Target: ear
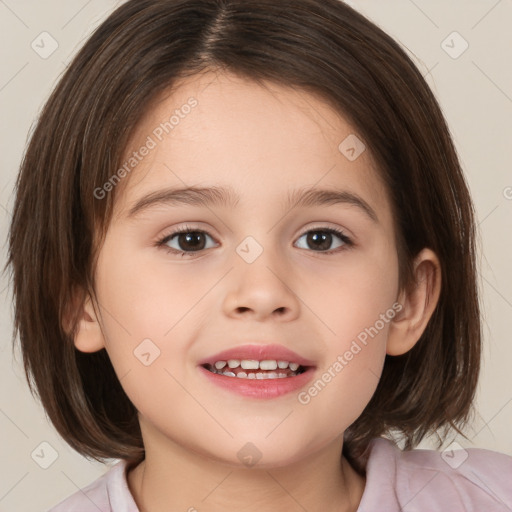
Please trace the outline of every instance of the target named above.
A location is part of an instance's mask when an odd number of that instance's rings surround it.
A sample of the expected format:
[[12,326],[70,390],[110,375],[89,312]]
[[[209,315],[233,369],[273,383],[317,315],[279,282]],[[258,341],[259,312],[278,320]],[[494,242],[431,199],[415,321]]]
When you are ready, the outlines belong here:
[[414,277],[414,283],[409,290],[402,291],[397,301],[402,307],[390,324],[386,353],[393,356],[403,354],[410,350],[420,338],[426,327],[434,311],[439,299],[441,288],[441,269],[438,257],[432,250],[424,248],[415,259],[413,267]]
[[[80,300],[75,296],[75,304],[80,303],[77,307],[78,321],[76,332],[74,338],[74,346],[80,351],[90,353],[98,351],[105,347],[104,336],[93,305],[90,295],[86,294],[85,299]],[[65,322],[66,326],[70,327],[70,314],[67,314]]]

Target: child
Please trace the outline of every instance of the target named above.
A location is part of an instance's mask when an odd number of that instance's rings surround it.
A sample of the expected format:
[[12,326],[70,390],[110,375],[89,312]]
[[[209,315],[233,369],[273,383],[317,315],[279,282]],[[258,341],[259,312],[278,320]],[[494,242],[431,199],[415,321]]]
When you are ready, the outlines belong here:
[[105,475],[53,508],[52,512],[208,510],[323,511],[503,511],[512,509],[512,457],[487,450],[411,450],[428,434],[439,432],[440,447],[451,429],[459,430],[468,422],[478,378],[481,347],[474,246],[475,225],[471,200],[442,112],[422,76],[397,43],[361,15],[337,0],[133,0],[122,5],[97,29],[69,67],[44,108],[25,155],[18,181],[9,248],[15,303],[15,330],[19,335],[27,376],[59,433],[79,454],[99,460],[122,459]]

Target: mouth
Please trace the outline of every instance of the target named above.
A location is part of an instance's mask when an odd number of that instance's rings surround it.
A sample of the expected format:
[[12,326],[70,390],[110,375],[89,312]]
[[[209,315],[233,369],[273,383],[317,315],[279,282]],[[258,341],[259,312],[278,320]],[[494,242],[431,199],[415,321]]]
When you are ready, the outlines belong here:
[[281,345],[263,345],[254,344],[241,346],[223,351],[197,362],[200,373],[211,383],[217,387],[228,392],[256,399],[271,399],[290,394],[297,391],[310,383],[314,377],[316,367],[313,361],[305,358],[291,350]]

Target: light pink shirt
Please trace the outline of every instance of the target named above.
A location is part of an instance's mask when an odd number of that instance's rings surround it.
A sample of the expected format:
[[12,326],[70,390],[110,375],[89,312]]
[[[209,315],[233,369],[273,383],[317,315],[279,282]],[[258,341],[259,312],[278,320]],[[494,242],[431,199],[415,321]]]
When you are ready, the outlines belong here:
[[[366,486],[357,512],[512,512],[512,457],[486,449],[470,448],[465,450],[441,453],[433,450],[400,451],[391,441],[381,438],[374,438],[371,443],[371,450],[366,469]],[[128,486],[125,473],[126,463],[121,460],[105,474],[86,487],[69,497],[47,512],[139,512]]]

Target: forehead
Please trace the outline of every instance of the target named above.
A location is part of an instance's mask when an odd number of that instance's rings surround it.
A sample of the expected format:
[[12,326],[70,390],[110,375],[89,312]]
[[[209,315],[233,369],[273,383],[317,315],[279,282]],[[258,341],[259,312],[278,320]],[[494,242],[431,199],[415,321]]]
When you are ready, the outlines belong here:
[[259,83],[233,74],[210,72],[183,79],[157,98],[134,130],[125,154],[125,162],[144,146],[149,147],[117,188],[115,210],[121,218],[142,194],[166,187],[217,186],[233,189],[244,204],[258,207],[263,202],[278,202],[293,189],[341,187],[364,196],[384,215],[390,215],[387,194],[370,152],[364,148],[355,128],[348,123],[338,111],[316,95],[270,82]]

